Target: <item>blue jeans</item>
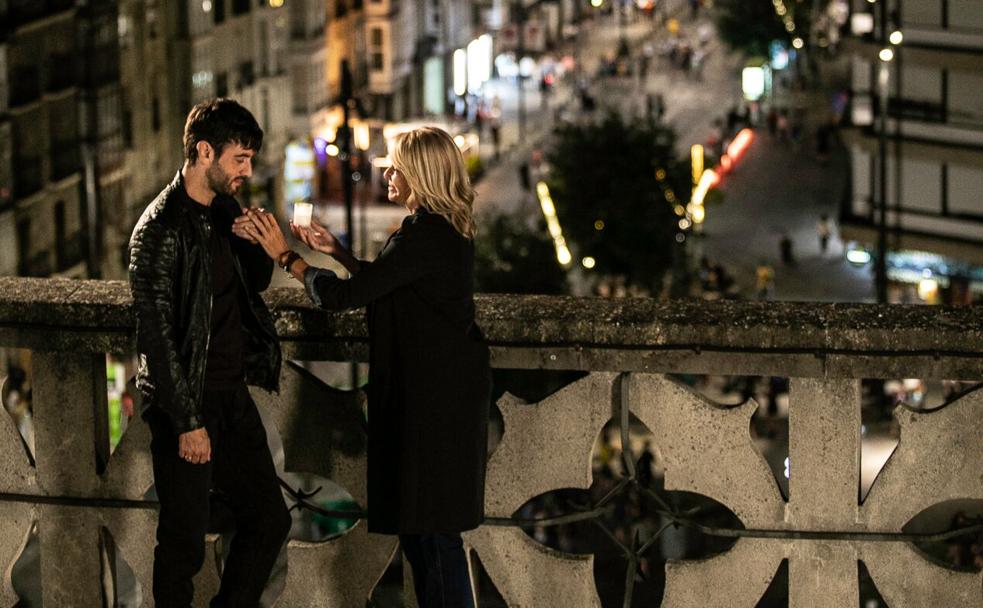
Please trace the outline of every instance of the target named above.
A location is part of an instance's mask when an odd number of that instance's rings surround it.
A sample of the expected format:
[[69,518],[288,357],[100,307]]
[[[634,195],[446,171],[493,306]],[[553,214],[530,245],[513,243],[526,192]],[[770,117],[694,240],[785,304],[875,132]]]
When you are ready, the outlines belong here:
[[402,549],[412,569],[415,590],[419,608],[475,608],[468,564],[460,534],[435,533],[431,534],[400,534],[399,538]]

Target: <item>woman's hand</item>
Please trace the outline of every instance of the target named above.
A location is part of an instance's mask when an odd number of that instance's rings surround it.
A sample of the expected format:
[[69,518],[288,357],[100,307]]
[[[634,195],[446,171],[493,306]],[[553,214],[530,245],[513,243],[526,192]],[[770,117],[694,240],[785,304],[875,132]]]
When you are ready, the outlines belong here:
[[242,228],[244,234],[256,240],[263,248],[267,255],[276,261],[289,249],[284,236],[273,214],[259,209],[249,209],[245,214],[249,220]]
[[328,255],[335,256],[343,250],[336,237],[312,218],[310,227],[302,227],[291,223],[290,227],[295,236],[311,249]]

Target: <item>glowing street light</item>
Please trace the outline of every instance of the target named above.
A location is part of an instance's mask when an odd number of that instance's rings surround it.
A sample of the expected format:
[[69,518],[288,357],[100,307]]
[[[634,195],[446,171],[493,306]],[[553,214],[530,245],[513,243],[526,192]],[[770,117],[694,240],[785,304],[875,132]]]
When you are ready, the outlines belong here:
[[703,174],[698,184],[693,193],[691,200],[691,204],[698,206],[703,206],[706,195],[711,187],[717,182],[718,177],[715,171],[707,169]]
[[544,217],[547,223],[548,230],[554,241],[554,245],[558,262],[563,266],[568,266],[572,260],[572,256],[567,246],[556,214],[556,210],[546,183],[541,181],[537,183],[536,190]]
[[890,34],[889,40],[891,44],[896,45],[900,45],[903,41],[903,34],[900,30],[896,30]]
[[879,53],[879,57],[881,61],[886,63],[892,61],[894,57],[894,51],[889,48],[883,48]]
[[804,46],[804,42],[802,38],[801,37],[797,37],[793,39],[792,44],[795,49],[802,49]]
[[587,256],[582,259],[582,264],[584,268],[589,269],[593,269],[596,265],[596,261],[592,256]]

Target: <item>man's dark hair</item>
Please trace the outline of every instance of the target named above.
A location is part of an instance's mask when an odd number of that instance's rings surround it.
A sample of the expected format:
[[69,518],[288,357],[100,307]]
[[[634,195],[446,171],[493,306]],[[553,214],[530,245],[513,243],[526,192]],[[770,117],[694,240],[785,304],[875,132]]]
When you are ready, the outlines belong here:
[[234,100],[225,98],[216,98],[197,103],[188,115],[183,137],[185,159],[194,165],[198,158],[197,143],[204,141],[210,144],[215,151],[216,157],[220,156],[225,145],[235,143],[258,153],[262,146],[263,132],[253,116],[247,109]]

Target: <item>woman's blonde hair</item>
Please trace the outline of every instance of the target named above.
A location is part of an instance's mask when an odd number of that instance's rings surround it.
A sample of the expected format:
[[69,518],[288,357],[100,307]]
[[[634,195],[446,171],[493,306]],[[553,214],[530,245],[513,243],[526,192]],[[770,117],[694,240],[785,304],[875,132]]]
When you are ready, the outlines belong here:
[[422,127],[395,136],[390,153],[394,169],[401,172],[407,181],[414,201],[431,213],[443,216],[460,234],[469,239],[473,239],[476,232],[472,209],[474,194],[461,151],[447,132],[435,127]]

